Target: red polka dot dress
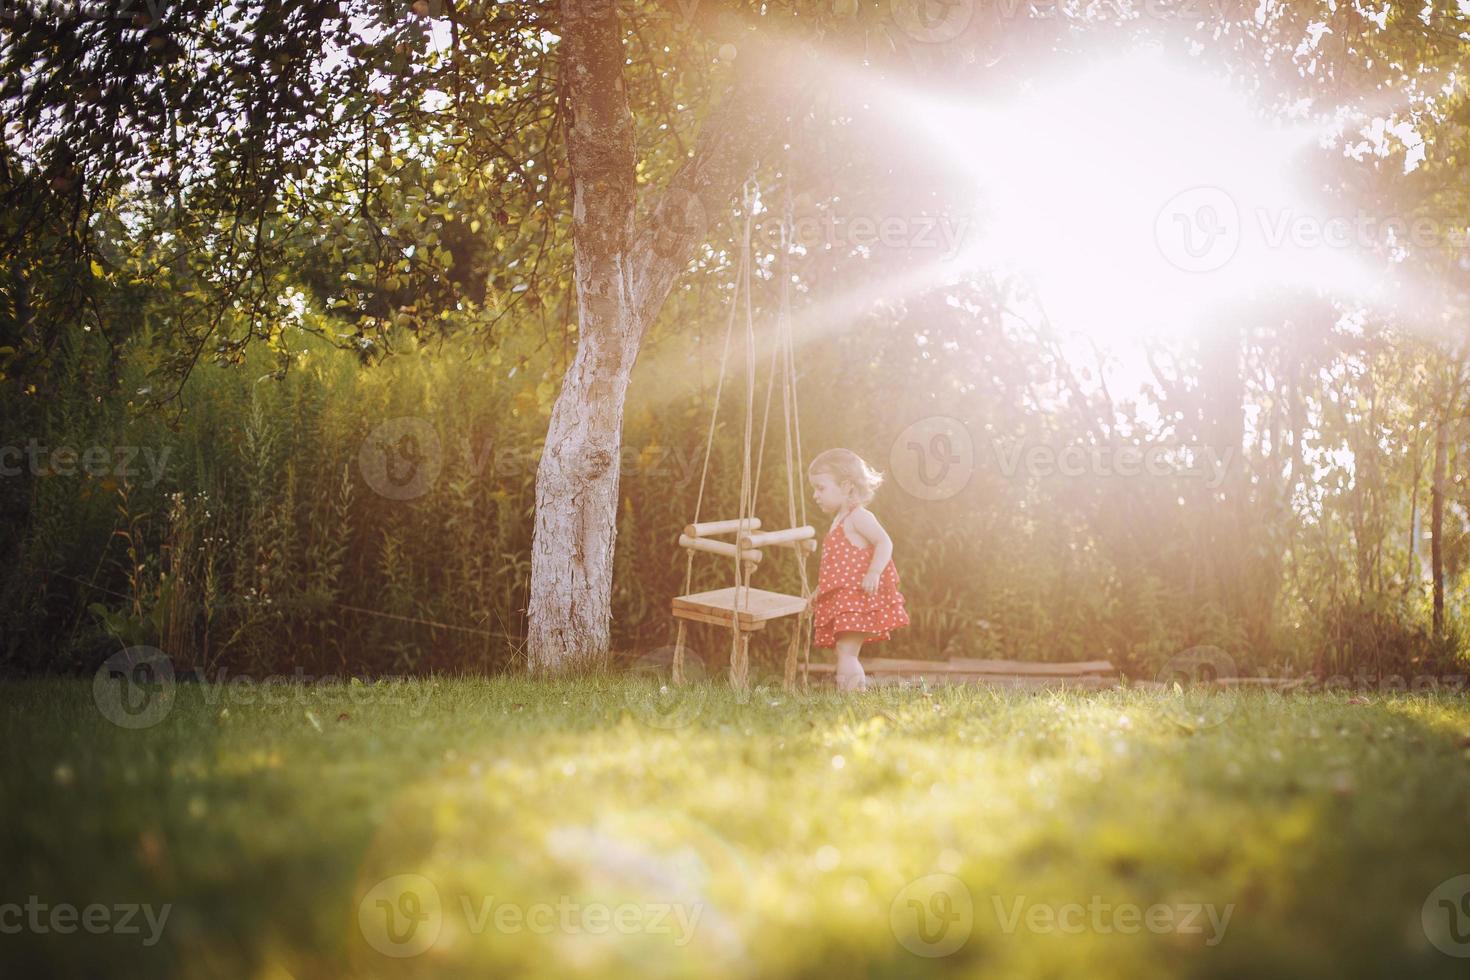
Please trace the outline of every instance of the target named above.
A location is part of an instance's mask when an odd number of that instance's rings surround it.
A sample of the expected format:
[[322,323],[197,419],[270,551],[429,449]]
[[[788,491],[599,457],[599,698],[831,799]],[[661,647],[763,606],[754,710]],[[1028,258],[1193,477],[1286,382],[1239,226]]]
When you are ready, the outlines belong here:
[[813,646],[819,648],[835,647],[837,633],[845,631],[862,631],[868,633],[863,644],[891,639],[890,630],[909,625],[904,598],[899,589],[899,574],[891,557],[880,573],[878,585],[872,596],[863,590],[862,581],[871,565],[876,546],[860,548],[853,544],[841,526],[847,515],[842,516],[823,539],[817,590],[813,608]]

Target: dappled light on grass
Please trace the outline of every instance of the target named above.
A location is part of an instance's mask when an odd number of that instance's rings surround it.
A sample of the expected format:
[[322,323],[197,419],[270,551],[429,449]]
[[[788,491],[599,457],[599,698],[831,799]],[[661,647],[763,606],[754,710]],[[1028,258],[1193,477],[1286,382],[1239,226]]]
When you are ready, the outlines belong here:
[[[185,685],[168,720],[140,732],[97,723],[86,687],[20,687],[3,789],[38,809],[6,811],[4,841],[27,840],[26,853],[4,852],[19,891],[86,896],[93,887],[176,906],[159,946],[131,953],[146,965],[209,963],[212,976],[257,976],[271,963],[293,975],[403,977],[521,976],[1092,975],[1103,962],[1116,974],[1142,977],[1383,974],[1456,975],[1417,924],[1426,895],[1470,863],[1461,828],[1470,799],[1469,710],[1460,696],[1398,695],[1355,705],[1339,694],[1233,693],[1214,699],[1220,723],[1191,731],[1177,723],[1171,691],[1015,692],[969,687],[802,694],[760,684],[742,697],[713,681],[678,728],[639,717],[648,680],[601,679],[584,685],[501,679],[426,682],[427,711],[371,702],[330,714],[331,691],[305,691],[286,705],[210,705]],[[44,950],[83,973],[106,962],[110,947],[94,936]],[[101,846],[135,856],[92,885]],[[82,832],[96,812],[110,814],[106,842]],[[63,728],[85,733],[80,743],[49,734]],[[53,814],[43,827],[25,813]]]
[[[564,762],[553,777],[527,784],[489,774],[476,778],[459,772],[413,788],[404,795],[363,861],[359,892],[364,898],[382,883],[416,875],[422,883],[387,889],[394,915],[404,894],[432,893],[434,913],[420,924],[434,936],[406,973],[428,970],[448,976],[483,971],[523,976],[590,975],[633,971],[637,962],[656,959],[668,975],[697,975],[702,970],[732,971],[751,954],[745,944],[752,931],[745,919],[747,872],[742,855],[696,820],[648,806],[610,809],[585,793],[568,793],[559,783],[577,778],[576,770]],[[349,930],[349,942],[364,973],[383,970],[383,954],[405,935],[406,921],[380,923],[370,907]],[[431,838],[418,836],[423,827],[432,827]]]
[[[1141,975],[1171,976],[1218,961],[1245,965],[1242,945],[1219,949],[1231,931],[1262,927],[1236,917],[1249,911],[1298,914],[1294,887],[1269,897],[1276,874],[1310,875],[1329,855],[1311,847],[1344,812],[1346,790],[1334,771],[1300,774],[1290,787],[1261,774],[1262,791],[1253,793],[1244,763],[1263,773],[1286,756],[1257,716],[1290,709],[1279,695],[1185,692],[1021,695],[961,691],[875,692],[849,699],[756,691],[742,707],[729,691],[710,687],[697,700],[713,710],[670,731],[622,713],[616,725],[574,738],[552,738],[534,765],[478,754],[473,769],[445,773],[406,794],[405,814],[389,826],[437,826],[433,849],[416,862],[395,856],[390,834],[380,838],[364,868],[372,881],[409,866],[456,897],[431,960],[446,971],[494,969],[541,975],[618,972],[641,960],[659,975],[789,975],[836,958],[889,964],[895,976],[921,961],[899,946],[891,902],[909,883],[935,872],[955,876],[969,892],[976,934],[950,957],[1005,975],[1136,960]],[[668,907],[669,931],[585,936],[566,921],[543,937],[523,927],[484,928],[485,898],[520,909],[574,895],[587,907],[626,908],[630,925]],[[1156,931],[1109,921],[1120,909],[1153,915]],[[1048,927],[1037,909],[1069,908],[1067,921]],[[694,924],[684,944],[678,922]],[[1242,710],[1244,731],[1228,727]]]

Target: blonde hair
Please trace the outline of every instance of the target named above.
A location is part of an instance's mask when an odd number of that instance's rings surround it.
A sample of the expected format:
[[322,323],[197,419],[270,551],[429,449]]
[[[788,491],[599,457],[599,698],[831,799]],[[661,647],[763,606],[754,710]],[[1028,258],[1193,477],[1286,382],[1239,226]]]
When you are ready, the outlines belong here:
[[884,480],[883,474],[873,468],[857,454],[847,449],[835,448],[822,451],[812,461],[808,470],[808,478],[821,474],[831,475],[839,484],[847,483],[852,486],[860,502],[865,505],[872,500]]

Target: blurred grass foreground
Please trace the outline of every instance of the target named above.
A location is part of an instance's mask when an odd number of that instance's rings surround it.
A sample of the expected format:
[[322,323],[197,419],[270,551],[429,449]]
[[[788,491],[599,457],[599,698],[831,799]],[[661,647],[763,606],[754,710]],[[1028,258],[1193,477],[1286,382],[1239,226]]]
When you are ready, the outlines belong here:
[[12,684],[5,719],[3,858],[10,879],[0,938],[8,975],[196,977],[565,977],[1028,976],[1226,977],[1463,976],[1470,945],[1462,915],[1470,888],[1470,709],[1462,694],[1241,691],[1197,697],[1186,691],[1002,692],[975,687],[893,687],[850,696],[756,688],[743,697],[719,682],[673,688],[633,675],[577,684],[510,678],[334,684],[177,683],[132,704],[106,686],[53,678]]

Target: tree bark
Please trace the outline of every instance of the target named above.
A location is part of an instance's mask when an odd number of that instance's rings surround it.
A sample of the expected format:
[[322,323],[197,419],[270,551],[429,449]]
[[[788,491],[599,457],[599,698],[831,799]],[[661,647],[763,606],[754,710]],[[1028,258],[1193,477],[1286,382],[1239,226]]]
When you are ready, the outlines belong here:
[[568,108],[565,136],[572,181],[575,283],[578,302],[578,347],[555,404],[538,468],[528,616],[528,667],[533,676],[568,676],[605,669],[609,650],[612,579],[620,470],[622,417],[628,383],[645,332],[707,233],[713,215],[723,213],[767,150],[779,148],[789,115],[811,95],[814,59],[792,46],[751,39],[743,44],[734,84],[702,128],[693,154],[673,178],[644,227],[635,229],[636,183],[633,121],[624,84],[622,32],[615,4],[601,0],[561,0],[560,70]]

